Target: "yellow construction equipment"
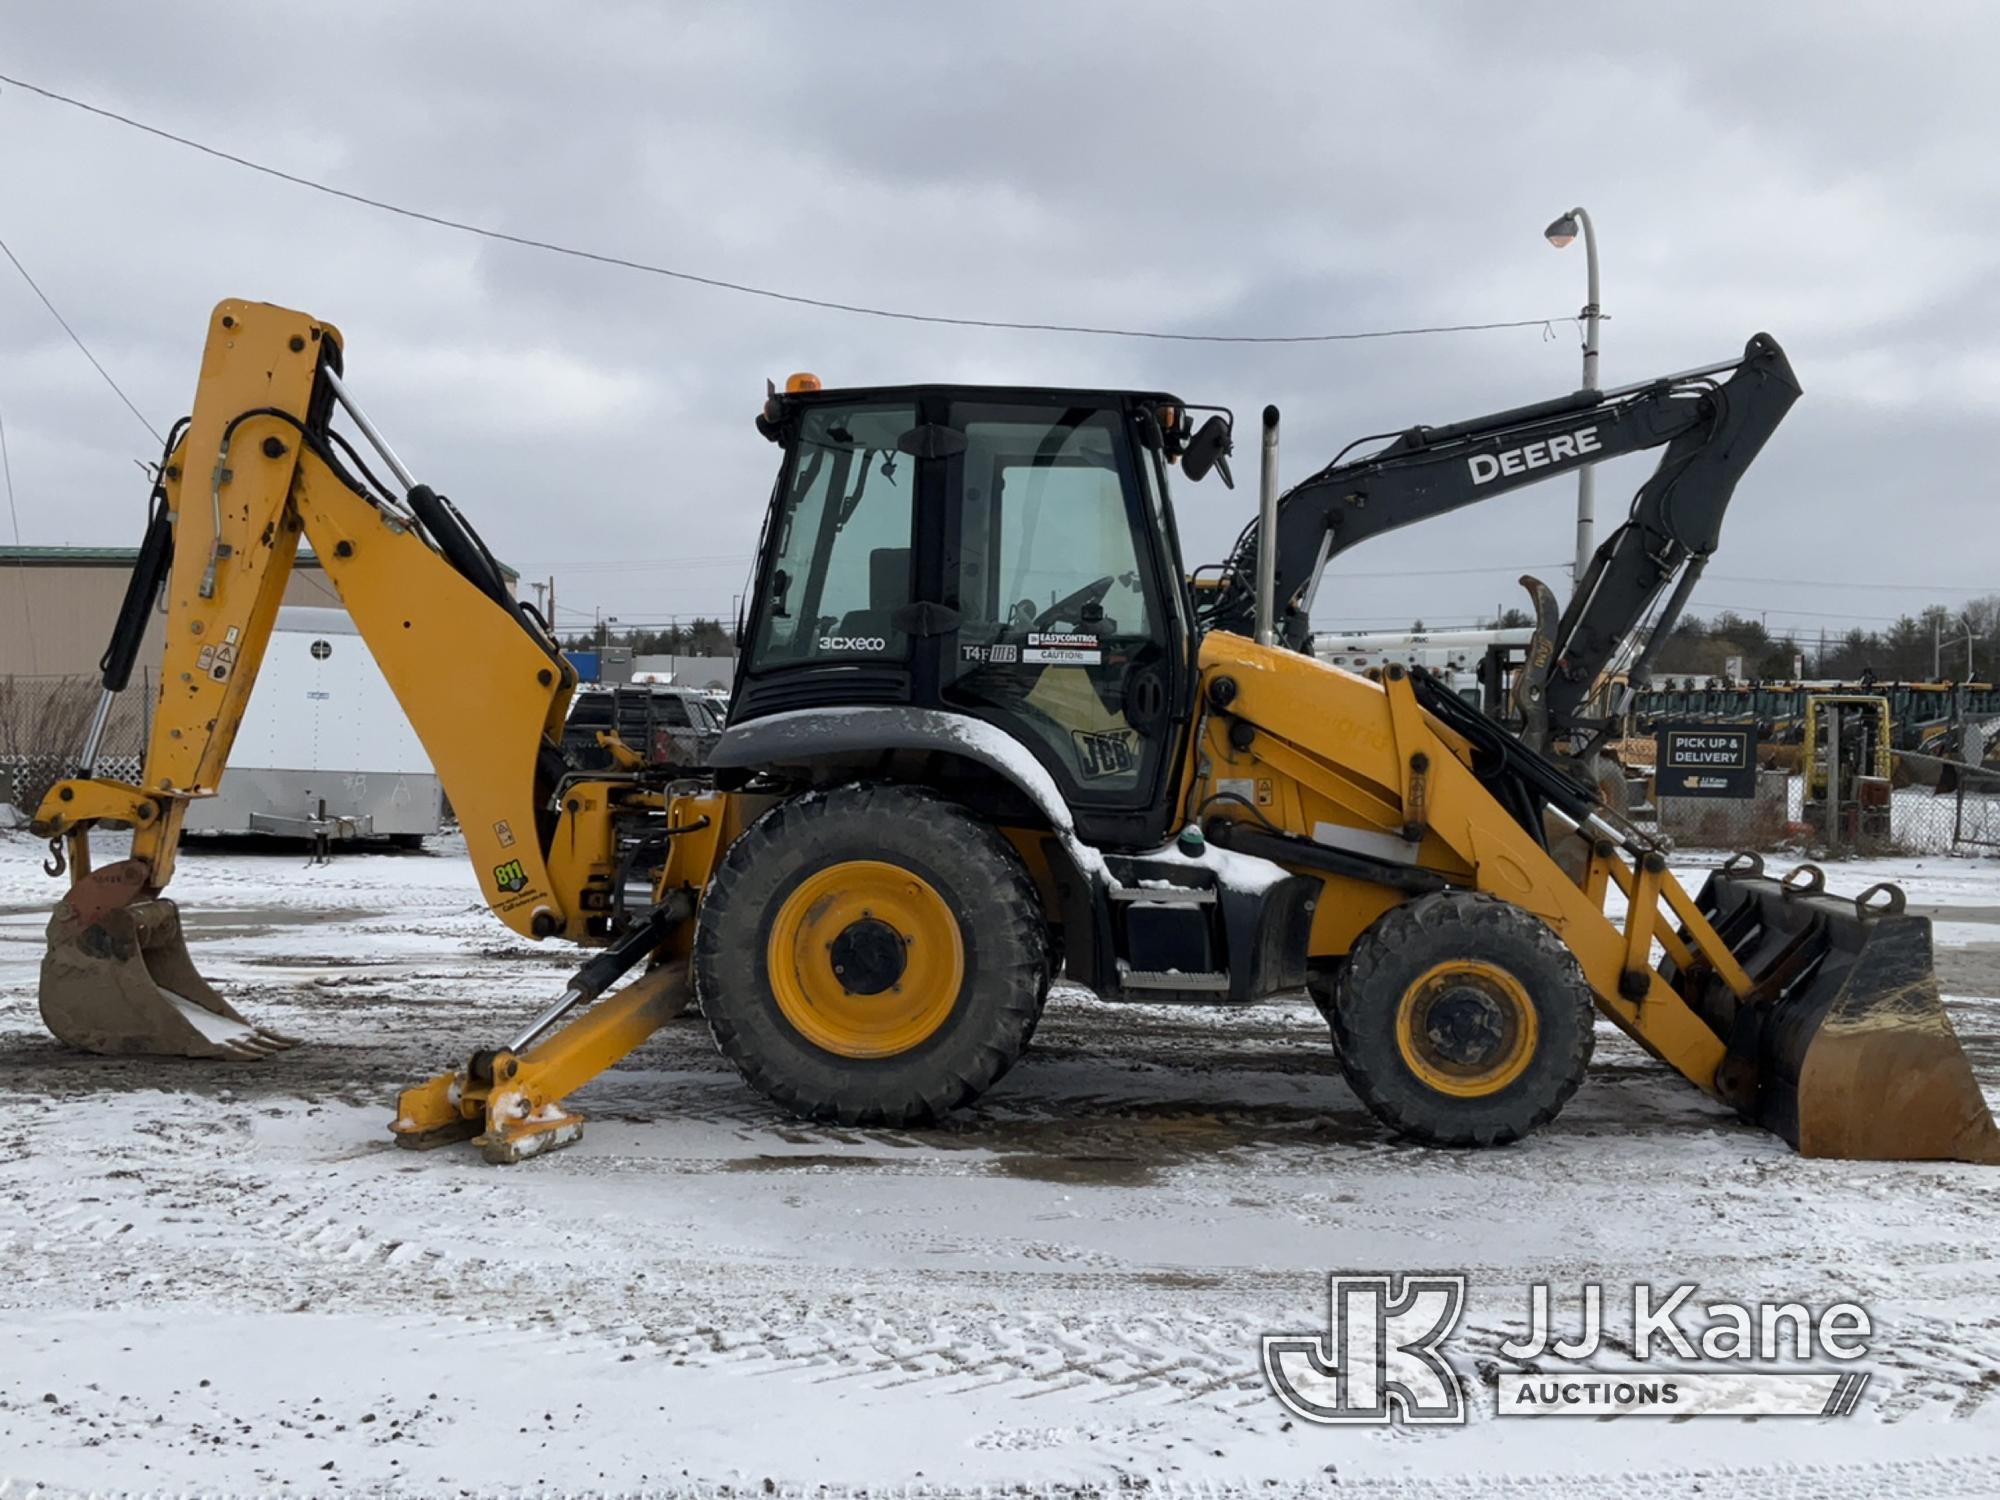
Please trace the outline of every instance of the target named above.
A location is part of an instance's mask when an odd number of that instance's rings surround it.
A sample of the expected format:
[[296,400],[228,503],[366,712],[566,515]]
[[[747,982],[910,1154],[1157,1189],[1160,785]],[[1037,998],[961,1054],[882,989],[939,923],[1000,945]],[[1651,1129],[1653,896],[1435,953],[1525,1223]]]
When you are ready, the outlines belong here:
[[1830,847],[1869,851],[1887,848],[1892,838],[1892,808],[1894,719],[1886,695],[1867,693],[1812,692],[1807,694],[1800,751],[1804,776],[1802,811],[1807,826]]
[[[1390,1129],[1438,1145],[1505,1143],[1550,1120],[1583,1079],[1598,1010],[1701,1089],[1815,1155],[1995,1161],[2000,1141],[1935,992],[1927,926],[1886,889],[1849,903],[1738,862],[1690,896],[1655,845],[1603,808],[1595,790],[1418,671],[1359,678],[1288,648],[1342,525],[1401,493],[1470,499],[1639,446],[1666,445],[1663,465],[1591,571],[1598,598],[1651,599],[1714,543],[1654,531],[1658,515],[1721,502],[1798,392],[1776,344],[1760,335],[1740,358],[1621,392],[1586,393],[1451,427],[1425,428],[1277,495],[1275,410],[1265,413],[1263,510],[1217,581],[1197,592],[1182,565],[1167,484],[1227,468],[1232,423],[1163,393],[926,385],[844,391],[796,377],[757,416],[781,456],[727,729],[697,782],[623,755],[606,771],[577,773],[559,751],[575,674],[455,507],[410,475],[346,389],[338,330],[297,311],[229,301],[215,311],[192,414],[162,459],[149,538],[106,663],[106,696],[123,685],[156,592],[167,595],[163,688],[139,785],[93,779],[94,743],[37,814],[73,882],[52,923],[41,1005],[56,1035],[93,1050],[246,1058],[279,1048],[197,978],[165,889],[186,802],[217,788],[299,539],[308,538],[426,746],[459,816],[486,900],[515,932],[599,949],[541,1016],[402,1097],[392,1129],[411,1147],[474,1138],[489,1160],[510,1161],[576,1137],[572,1092],[636,1047],[695,992],[720,1050],[773,1102],[812,1119],[907,1126],[970,1101],[1022,1055],[1056,973],[1105,999],[1243,1004],[1308,987],[1323,1005],[1346,1078]],[[1584,606],[1540,666],[1551,730],[1572,747],[1592,729],[1567,708],[1620,617]],[[131,828],[130,858],[92,871],[89,835]],[[385,484],[333,424],[339,410],[395,480]],[[1574,879],[1550,856],[1550,827],[1583,845]]]

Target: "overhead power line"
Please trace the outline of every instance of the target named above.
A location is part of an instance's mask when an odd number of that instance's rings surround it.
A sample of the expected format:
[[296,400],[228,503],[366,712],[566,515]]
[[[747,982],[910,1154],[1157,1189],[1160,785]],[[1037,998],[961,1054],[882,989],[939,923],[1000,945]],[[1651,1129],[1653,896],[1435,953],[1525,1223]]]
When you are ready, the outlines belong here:
[[[0,473],[4,473],[5,486],[15,548],[21,547],[21,534],[11,469],[11,459],[6,439],[4,418],[0,418]],[[27,649],[30,676],[38,672],[38,655],[35,642],[33,612],[29,598],[29,591],[24,587],[17,590],[21,603],[23,639]]]
[[1343,332],[1267,335],[1193,333],[1079,324],[928,314],[813,297],[670,267],[480,225],[341,188],[263,163],[9,75],[0,74],[0,82],[234,165],[326,195],[416,221],[489,240],[772,301],[862,316],[916,323],[1014,331],[1213,344],[1313,344],[1519,328],[1550,328],[1558,322],[1578,322],[1578,314]]
[[164,439],[130,399],[63,316],[4,240],[0,238],[0,248],[48,311],[120,400],[153,437],[156,444],[164,445]]
[[674,559],[646,559],[597,563],[557,564],[547,570],[559,577],[578,575],[632,572],[676,571],[690,569],[748,566],[754,559],[747,554],[735,555],[694,556]]
[[1700,610],[1731,614],[1741,620],[1755,619],[1765,615],[1838,622],[1846,624],[1896,624],[1899,617],[1869,616],[1848,611],[1832,612],[1733,604],[1697,598],[1690,601],[1688,611]]
[[22,540],[11,472],[11,460],[7,445],[4,418],[0,418],[0,472],[4,472],[5,484],[14,544],[17,549],[21,546]]
[[2000,588],[1992,584],[1975,586],[1928,583],[1902,583],[1875,581],[1734,576],[1715,574],[1704,574],[1708,581],[1764,585],[1870,589],[1912,592],[1921,591],[1978,594],[2000,593]]
[[1568,568],[1568,560],[1538,564],[1503,565],[1452,568],[1400,570],[1384,570],[1366,569],[1350,574],[1328,574],[1340,584],[1354,584],[1380,579],[1392,579],[1550,572]]

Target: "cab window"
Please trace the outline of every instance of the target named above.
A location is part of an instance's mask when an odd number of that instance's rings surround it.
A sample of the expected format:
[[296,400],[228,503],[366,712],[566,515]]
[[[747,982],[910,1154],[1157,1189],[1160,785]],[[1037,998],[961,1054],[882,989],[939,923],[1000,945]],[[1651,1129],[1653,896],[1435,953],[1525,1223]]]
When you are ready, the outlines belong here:
[[895,617],[912,598],[911,549],[916,463],[897,449],[897,440],[915,424],[914,408],[902,405],[814,407],[805,412],[788,460],[787,478],[759,599],[751,662],[758,669],[827,660],[907,659],[910,642]]
[[947,698],[978,710],[1038,745],[1082,797],[1101,794],[1114,801],[1151,785],[1166,730],[1161,708],[1169,660],[1144,539],[1144,500],[1130,483],[1120,413],[1114,409],[957,403],[950,424],[966,435],[957,494],[960,509],[956,564],[960,620],[955,659],[946,664]]

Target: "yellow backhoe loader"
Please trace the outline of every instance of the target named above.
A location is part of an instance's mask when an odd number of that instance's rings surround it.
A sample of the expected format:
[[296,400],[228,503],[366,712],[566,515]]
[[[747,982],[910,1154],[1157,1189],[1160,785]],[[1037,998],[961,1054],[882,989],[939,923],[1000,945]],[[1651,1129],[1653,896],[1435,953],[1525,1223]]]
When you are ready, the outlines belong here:
[[[941,386],[828,391],[804,377],[768,397],[756,425],[781,453],[728,727],[698,782],[618,756],[615,770],[576,773],[558,748],[575,674],[456,508],[409,473],[348,392],[338,330],[295,311],[231,300],[215,310],[193,407],[161,463],[149,536],[105,664],[106,702],[128,677],[145,615],[163,588],[167,627],[159,704],[139,785],[92,777],[96,738],[37,814],[72,882],[52,921],[40,1000],[55,1035],[91,1050],[251,1059],[287,1044],[241,1018],[195,974],[167,888],[187,802],[218,786],[300,537],[307,537],[427,748],[461,821],[486,901],[515,932],[599,949],[545,1013],[402,1098],[392,1129],[410,1147],[472,1138],[490,1160],[511,1161],[577,1136],[568,1097],[696,996],[720,1050],[776,1105],[816,1120],[904,1125],[931,1120],[979,1095],[1024,1052],[1057,973],[1105,1000],[1242,1004],[1308,987],[1323,1006],[1346,1079],[1387,1127],[1430,1144],[1505,1143],[1551,1119],[1583,1079],[1599,1010],[1688,1080],[1813,1156],[1996,1160],[2000,1140],[1936,994],[1928,927],[1891,888],[1836,900],[1809,870],[1778,882],[1741,857],[1689,895],[1655,845],[1602,808],[1596,790],[1417,671],[1354,676],[1290,648],[1327,555],[1400,504],[1408,519],[1633,447],[1665,445],[1662,467],[1592,569],[1586,592],[1661,590],[1714,542],[1662,532],[1660,518],[1724,498],[1798,393],[1778,346],[1760,335],[1739,358],[1623,391],[1589,392],[1446,428],[1421,428],[1277,495],[1277,413],[1266,411],[1261,514],[1219,579],[1197,592],[1183,567],[1167,482],[1226,469],[1233,422],[1166,393]],[[1537,669],[1544,688],[1586,671],[1608,617],[1584,607]],[[91,831],[131,828],[130,858],[92,869]],[[1574,879],[1550,856],[1551,827],[1583,846]],[[339,410],[389,475],[382,480],[334,424]],[[1564,699],[1554,690],[1523,705],[1534,720]],[[1551,724],[1573,746],[1590,725]]]

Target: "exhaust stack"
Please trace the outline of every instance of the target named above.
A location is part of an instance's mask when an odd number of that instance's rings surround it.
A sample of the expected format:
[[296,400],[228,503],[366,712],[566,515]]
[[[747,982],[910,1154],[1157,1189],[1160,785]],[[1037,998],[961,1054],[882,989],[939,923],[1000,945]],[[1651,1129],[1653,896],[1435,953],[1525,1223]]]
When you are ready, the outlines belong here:
[[1267,405],[1263,413],[1260,477],[1260,504],[1255,603],[1255,638],[1260,645],[1275,646],[1275,586],[1278,507],[1277,462],[1280,413],[1276,405]]

